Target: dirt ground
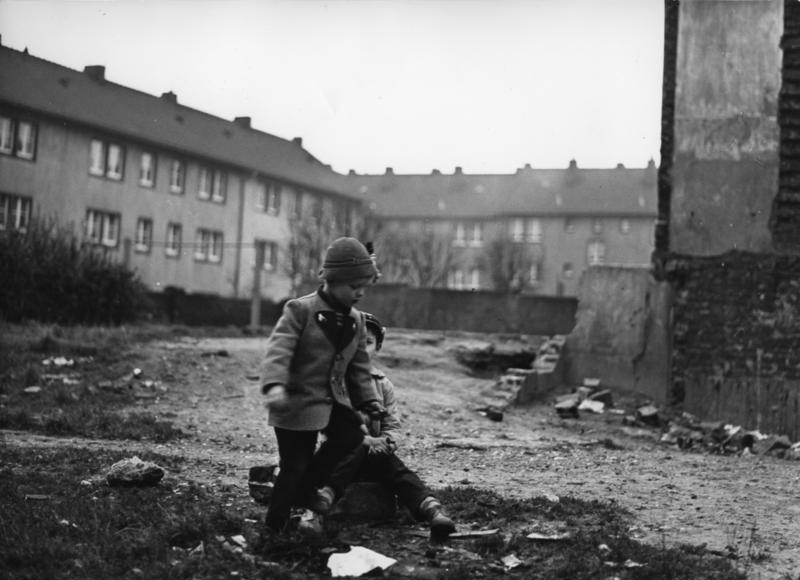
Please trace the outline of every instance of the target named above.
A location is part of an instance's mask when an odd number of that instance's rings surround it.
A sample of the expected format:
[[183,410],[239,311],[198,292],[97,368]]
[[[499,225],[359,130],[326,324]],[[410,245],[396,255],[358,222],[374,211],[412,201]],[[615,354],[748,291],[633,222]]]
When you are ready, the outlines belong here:
[[[708,548],[725,554],[734,547],[749,567],[749,578],[765,580],[799,578],[800,567],[800,463],[772,457],[710,455],[696,451],[684,451],[658,442],[658,430],[623,427],[621,414],[581,415],[580,419],[561,420],[547,403],[525,407],[507,406],[502,421],[492,421],[476,411],[488,404],[504,404],[509,394],[496,390],[496,376],[475,377],[455,361],[450,348],[479,339],[472,337],[390,330],[377,364],[385,370],[396,386],[404,426],[400,454],[433,487],[468,485],[515,497],[550,495],[614,501],[635,515],[634,537],[655,544],[706,544]],[[277,460],[275,442],[258,389],[257,372],[264,342],[263,338],[180,339],[143,345],[131,364],[143,369],[143,377],[158,381],[167,389],[157,397],[141,398],[139,405],[190,433],[190,437],[161,445],[131,442],[83,442],[79,443],[148,450],[192,459],[193,470],[181,476],[247,496],[248,468]],[[53,444],[54,439],[22,433],[5,433],[7,444]]]

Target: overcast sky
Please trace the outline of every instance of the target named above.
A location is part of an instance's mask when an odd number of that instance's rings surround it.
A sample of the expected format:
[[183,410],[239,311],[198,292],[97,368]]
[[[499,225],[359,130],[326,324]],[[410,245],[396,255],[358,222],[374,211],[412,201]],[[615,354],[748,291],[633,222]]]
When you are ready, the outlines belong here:
[[565,168],[573,157],[581,167],[645,166],[650,157],[659,162],[664,0],[448,0],[444,1],[314,0],[277,1],[259,0],[0,0],[0,30],[2,44],[80,71],[87,65],[105,65],[108,80],[158,96],[165,91],[175,91],[180,103],[228,119],[250,115],[254,127],[284,138],[303,137],[304,148],[339,172],[382,173],[389,165],[398,173],[452,172],[457,165],[468,173],[510,173],[527,163],[540,168]]

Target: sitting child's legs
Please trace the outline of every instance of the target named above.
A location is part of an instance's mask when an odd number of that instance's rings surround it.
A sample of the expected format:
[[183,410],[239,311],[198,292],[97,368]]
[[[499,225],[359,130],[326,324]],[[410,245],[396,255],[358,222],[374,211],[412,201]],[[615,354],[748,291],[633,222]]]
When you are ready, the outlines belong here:
[[[324,431],[326,439],[314,456],[312,467],[312,477],[307,481],[312,485],[311,489],[303,489],[304,493],[311,492],[310,509],[322,513],[327,513],[334,501],[343,494],[345,487],[352,481],[359,469],[361,462],[363,435],[360,418],[352,409],[335,404],[329,424]],[[322,493],[313,494],[318,487]]]

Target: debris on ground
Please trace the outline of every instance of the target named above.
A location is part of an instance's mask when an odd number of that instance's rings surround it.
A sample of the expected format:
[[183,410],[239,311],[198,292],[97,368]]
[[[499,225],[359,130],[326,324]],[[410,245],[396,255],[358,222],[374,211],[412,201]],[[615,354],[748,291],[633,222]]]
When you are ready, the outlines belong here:
[[580,404],[580,401],[578,397],[568,396],[556,402],[555,409],[560,418],[579,418],[579,413],[578,408]]
[[504,416],[504,412],[496,406],[488,406],[477,410],[478,413],[487,418],[493,421],[502,421]]
[[361,546],[352,546],[349,552],[332,554],[329,558],[327,565],[331,572],[331,577],[356,577],[364,575],[377,569],[386,570],[398,561]]
[[147,461],[143,461],[137,456],[122,460],[112,465],[105,478],[110,486],[145,486],[156,485],[163,477],[165,473],[164,469],[152,462]]
[[656,427],[660,427],[660,420],[658,410],[658,408],[653,405],[646,405],[637,409],[636,414],[636,418],[644,424]]

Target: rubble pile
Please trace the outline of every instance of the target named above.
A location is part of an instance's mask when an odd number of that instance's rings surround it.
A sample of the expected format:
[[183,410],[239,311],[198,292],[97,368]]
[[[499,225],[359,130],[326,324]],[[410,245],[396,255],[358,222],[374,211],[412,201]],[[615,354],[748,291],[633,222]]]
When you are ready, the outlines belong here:
[[636,427],[660,432],[658,439],[661,444],[676,446],[681,449],[692,449],[709,453],[745,455],[771,455],[788,459],[800,459],[800,442],[793,443],[787,436],[764,434],[757,430],[746,430],[742,427],[721,422],[702,421],[690,413],[661,408],[652,402],[630,408],[615,408],[611,390],[600,388],[599,381],[588,378],[583,386],[575,388],[571,393],[556,397],[552,404],[560,418],[580,419],[580,412],[586,411],[596,414],[611,413],[621,416],[621,425],[625,427]]

